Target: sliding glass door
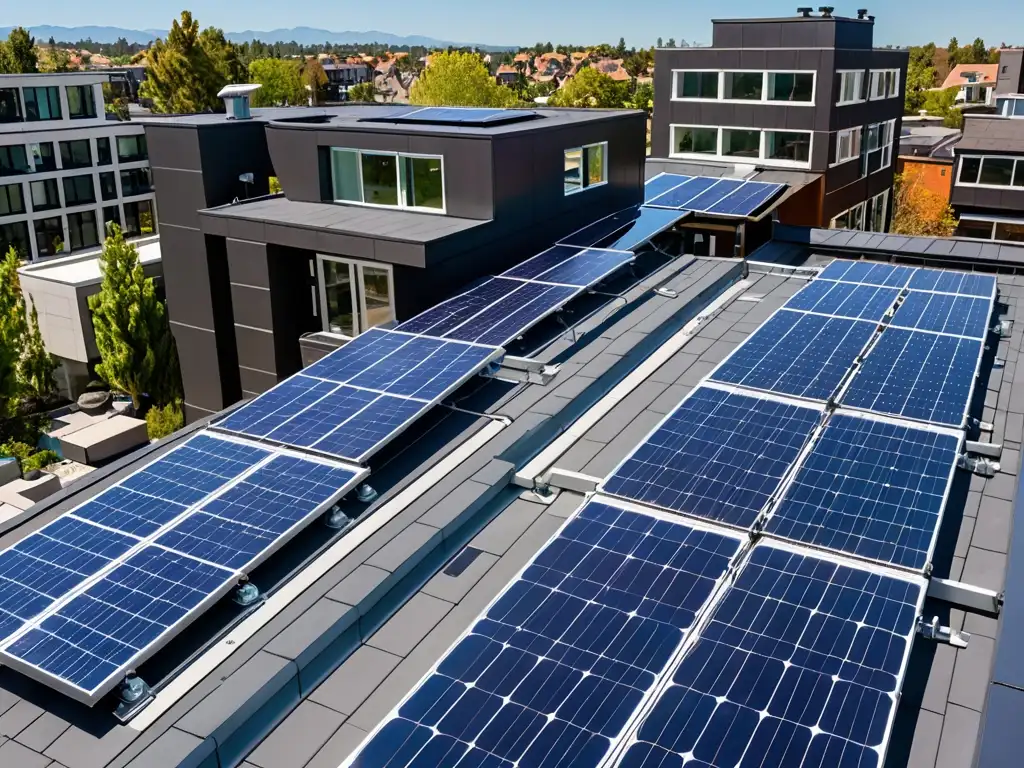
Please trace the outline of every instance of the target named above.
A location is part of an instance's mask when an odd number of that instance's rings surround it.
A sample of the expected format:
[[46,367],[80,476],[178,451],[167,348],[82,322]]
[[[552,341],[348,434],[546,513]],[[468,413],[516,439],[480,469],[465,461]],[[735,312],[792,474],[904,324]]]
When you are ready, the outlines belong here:
[[383,325],[394,321],[394,293],[391,266],[368,263],[319,254],[318,259],[318,273],[320,293],[320,310],[324,330],[349,336],[356,336],[369,328]]

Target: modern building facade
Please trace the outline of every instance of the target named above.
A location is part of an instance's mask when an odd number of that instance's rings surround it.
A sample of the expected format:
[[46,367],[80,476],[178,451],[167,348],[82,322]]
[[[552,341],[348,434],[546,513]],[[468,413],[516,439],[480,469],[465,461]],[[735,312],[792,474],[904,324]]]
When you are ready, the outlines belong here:
[[339,62],[331,59],[324,59],[321,63],[328,79],[326,87],[328,101],[339,102],[347,100],[348,89],[354,85],[372,81],[375,73],[373,67],[365,62],[356,63],[343,61]]
[[652,134],[653,170],[669,170],[666,163],[730,166],[733,175],[754,178],[766,170],[803,188],[778,210],[783,223],[877,231],[887,230],[894,169],[894,146],[901,131],[908,52],[873,48],[874,17],[860,11],[857,18],[834,17],[828,8],[816,16],[806,9],[791,18],[714,20],[711,47],[657,50],[655,58],[655,107]]
[[[642,112],[543,110],[511,113],[494,124],[402,119],[410,107],[356,106],[328,109],[254,111],[252,120],[232,120],[216,114],[145,121],[158,197],[163,263],[170,319],[179,349],[188,420],[214,413],[244,397],[259,394],[301,367],[300,337],[316,331],[351,337],[370,327],[403,321],[476,279],[505,269],[603,216],[643,201],[645,120]],[[284,194],[266,197],[269,176],[277,176]]]
[[118,222],[128,237],[154,234],[156,226],[153,187],[143,126],[139,124],[108,119],[104,109],[103,85],[110,77],[105,72],[0,75],[0,249],[6,251],[12,244],[28,261],[96,247],[102,240],[105,224]]

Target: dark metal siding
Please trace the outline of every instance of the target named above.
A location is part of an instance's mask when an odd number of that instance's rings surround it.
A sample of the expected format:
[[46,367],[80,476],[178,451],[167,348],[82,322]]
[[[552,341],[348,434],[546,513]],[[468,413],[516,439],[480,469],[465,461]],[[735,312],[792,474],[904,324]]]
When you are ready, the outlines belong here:
[[1000,53],[998,77],[995,90],[996,94],[1004,94],[1021,93],[1024,89],[1024,49],[1004,49]]

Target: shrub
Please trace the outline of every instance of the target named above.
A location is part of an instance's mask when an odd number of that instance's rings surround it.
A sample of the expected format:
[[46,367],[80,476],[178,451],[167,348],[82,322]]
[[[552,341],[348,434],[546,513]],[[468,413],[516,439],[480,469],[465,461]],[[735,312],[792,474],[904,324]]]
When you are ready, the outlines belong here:
[[171,403],[163,407],[153,407],[146,413],[146,419],[148,435],[151,440],[158,440],[172,434],[184,425],[183,414],[179,403]]
[[52,450],[44,450],[36,453],[21,462],[22,471],[26,473],[34,470],[43,468],[60,461],[60,456]]

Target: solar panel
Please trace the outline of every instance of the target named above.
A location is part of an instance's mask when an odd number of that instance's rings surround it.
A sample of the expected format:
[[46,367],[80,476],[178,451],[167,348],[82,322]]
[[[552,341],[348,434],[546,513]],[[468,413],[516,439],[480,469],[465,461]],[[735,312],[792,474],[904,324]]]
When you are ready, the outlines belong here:
[[440,337],[461,325],[468,319],[495,302],[508,296],[524,286],[521,281],[497,277],[492,277],[471,289],[429,309],[424,312],[397,326],[395,330],[418,334]]
[[835,395],[851,367],[875,334],[877,327],[874,323],[798,312],[783,309],[778,312],[729,356],[712,375],[712,380],[808,399],[826,401]]
[[634,251],[649,242],[658,235],[668,230],[690,215],[690,212],[653,208],[643,206],[640,210],[638,217],[614,239],[607,244],[608,249],[620,251]]
[[691,178],[690,176],[674,174],[663,173],[649,180],[645,184],[645,201],[649,202],[654,198],[687,181]]
[[703,192],[695,196],[686,203],[685,208],[698,212],[705,212],[711,210],[718,204],[743,187],[746,183],[739,179],[723,178]]
[[987,275],[943,270],[925,269],[917,269],[908,286],[911,290],[930,291],[985,298],[994,299],[996,294],[997,281],[995,275]]
[[617,746],[634,711],[642,705],[725,576],[740,547],[740,538],[603,502],[590,501],[505,590],[428,675],[345,763],[362,768],[472,765],[595,768]]
[[738,188],[744,182],[737,180],[728,180],[715,177],[698,176],[691,179],[669,191],[649,201],[646,205],[661,207],[690,210],[696,210],[689,202],[711,189],[720,187],[721,195],[714,196],[716,201]]
[[840,400],[844,406],[949,426],[963,426],[983,348],[983,341],[888,327],[852,378],[850,386]]
[[428,107],[397,115],[372,118],[373,121],[446,124],[485,125],[493,125],[530,119],[537,117],[537,113],[525,110],[476,108],[434,107]]
[[783,768],[878,768],[883,762],[925,590],[923,581],[869,571],[776,546],[758,544],[712,613],[709,623],[672,673],[671,682],[627,739],[628,748],[618,765],[627,768],[681,768]]
[[653,210],[657,212],[660,209],[649,209],[636,205],[605,217],[571,234],[559,241],[558,245],[574,246],[578,248],[597,246],[617,234],[621,233],[628,227],[634,226],[644,211]]
[[916,428],[887,422],[877,418],[836,413],[798,469],[796,477],[765,526],[767,534],[898,567],[921,571],[930,560],[947,495],[963,436],[934,428]]
[[990,316],[992,311],[992,300],[988,298],[981,298],[948,294],[911,291],[897,311],[891,322],[892,326],[951,334],[980,339],[987,337]]
[[599,487],[605,493],[741,528],[750,528],[756,521],[823,416],[819,408],[785,403],[779,400],[734,393],[724,389],[703,385],[694,390]]
[[729,196],[707,210],[707,213],[741,216],[750,216],[782,190],[786,188],[786,185],[750,181]]
[[787,302],[785,308],[835,316],[879,322],[883,319],[895,303],[900,294],[898,289],[838,282],[817,279],[810,282]]
[[483,310],[460,326],[447,334],[446,338],[504,347],[549,315],[565,306],[569,301],[581,293],[582,289],[567,285],[556,285],[534,282],[525,282],[520,289]]
[[819,279],[823,279],[896,288],[905,288],[917,270],[909,267],[863,261],[837,260],[830,263],[819,275]]

